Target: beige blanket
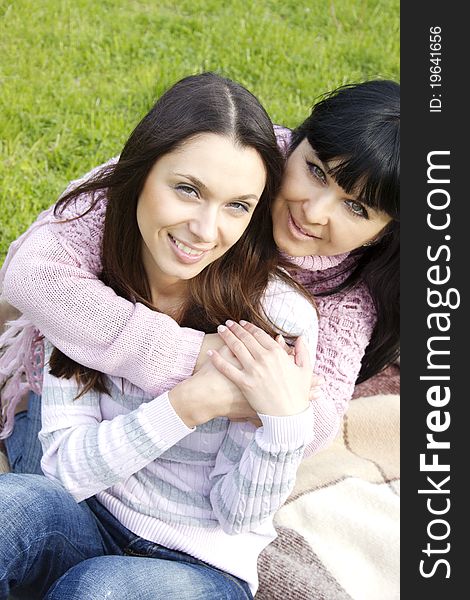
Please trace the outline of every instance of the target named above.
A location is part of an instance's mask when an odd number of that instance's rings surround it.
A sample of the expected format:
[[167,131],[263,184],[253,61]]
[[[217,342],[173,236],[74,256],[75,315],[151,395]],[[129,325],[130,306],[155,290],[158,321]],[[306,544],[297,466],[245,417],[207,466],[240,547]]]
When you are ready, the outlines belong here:
[[357,387],[355,397],[344,420],[342,430],[329,448],[305,460],[300,467],[294,491],[284,506],[278,511],[275,521],[279,536],[261,555],[259,560],[260,586],[255,600],[394,600],[399,598],[399,368],[390,367],[384,373]]

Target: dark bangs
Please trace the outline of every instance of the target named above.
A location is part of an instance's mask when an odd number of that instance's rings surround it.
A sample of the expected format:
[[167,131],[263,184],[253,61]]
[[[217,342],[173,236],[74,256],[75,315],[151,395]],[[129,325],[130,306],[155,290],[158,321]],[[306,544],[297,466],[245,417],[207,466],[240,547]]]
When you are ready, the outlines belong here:
[[306,138],[323,163],[339,162],[329,173],[346,193],[356,196],[359,201],[376,210],[385,212],[399,222],[400,134],[400,112],[399,85],[394,82],[377,80],[363,83],[359,86],[344,86],[328,94],[315,105],[310,117],[293,132],[292,149],[296,147]]

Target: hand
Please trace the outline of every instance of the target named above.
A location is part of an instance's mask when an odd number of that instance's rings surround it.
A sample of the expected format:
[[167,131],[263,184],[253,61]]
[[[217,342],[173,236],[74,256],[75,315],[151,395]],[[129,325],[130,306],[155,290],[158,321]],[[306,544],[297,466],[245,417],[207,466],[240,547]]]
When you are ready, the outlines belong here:
[[[257,414],[247,401],[239,387],[218,371],[211,361],[207,360],[193,376],[175,386],[169,393],[169,397],[174,409],[189,428],[206,422],[216,417],[226,417],[234,421],[252,421],[256,426],[260,425]],[[220,353],[227,362],[237,368],[241,365],[230,350],[222,341],[222,347]]]
[[243,321],[239,324],[227,320],[226,327],[220,326],[218,331],[221,337],[240,363],[240,369],[225,359],[217,350],[211,351],[212,362],[220,372],[238,386],[254,410],[258,413],[276,416],[284,416],[298,414],[304,411],[308,406],[312,371],[311,362],[308,350],[300,337],[295,342],[293,355],[286,352],[277,341],[273,340],[267,333],[252,324]]
[[[324,377],[320,375],[316,375],[312,373],[309,398],[311,402],[319,400],[322,394],[322,387],[325,383]],[[290,355],[288,356],[294,357],[295,351],[293,347],[288,345],[282,335],[278,335],[275,339],[278,344]]]
[[[236,417],[236,411],[239,411],[242,407],[234,404],[232,408],[233,410],[228,416],[229,420],[233,422],[249,422],[257,428],[262,426],[262,423],[257,414],[251,407],[243,395],[244,407],[243,405],[243,411],[247,411],[248,416],[242,417]],[[235,356],[216,333],[215,334],[223,344],[222,348],[219,350],[219,354],[231,364],[238,368],[241,368],[241,364]],[[208,364],[210,364],[212,369],[216,369],[208,357]]]
[[207,353],[210,350],[221,350],[225,345],[224,341],[220,337],[217,333],[212,334],[205,334],[197,360],[194,369],[193,374],[197,373],[205,363],[209,362],[209,357]]
[[320,399],[322,395],[322,388],[325,383],[323,376],[312,374],[310,390],[309,396],[309,400],[312,402],[316,401]]

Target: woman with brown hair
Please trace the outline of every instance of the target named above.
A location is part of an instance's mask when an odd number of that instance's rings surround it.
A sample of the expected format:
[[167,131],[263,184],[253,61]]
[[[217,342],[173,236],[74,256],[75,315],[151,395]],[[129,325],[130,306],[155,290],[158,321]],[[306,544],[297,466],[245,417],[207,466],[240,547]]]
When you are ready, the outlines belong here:
[[[230,351],[211,351],[211,359],[196,373],[157,395],[144,392],[127,380],[73,360],[47,340],[36,337],[29,351],[43,351],[41,443],[44,451],[42,467],[46,476],[10,474],[0,477],[0,598],[7,598],[9,590],[51,600],[61,598],[252,598],[257,586],[256,564],[259,553],[276,536],[271,517],[292,490],[298,465],[315,428],[309,396],[317,331],[316,310],[280,265],[271,232],[270,205],[280,183],[282,161],[269,118],[256,99],[240,85],[211,73],[185,78],[165,93],[132,133],[120,157],[72,189],[58,202],[49,225],[68,223],[75,232],[66,251],[85,241],[81,233],[105,220],[100,254],[88,257],[101,263],[102,284],[132,307],[145,329],[145,309],[161,315],[161,344],[180,327],[196,327],[206,333],[219,331]],[[289,354],[282,346],[279,332],[297,340]],[[110,335],[115,324],[109,319],[105,335]],[[95,355],[98,362],[102,347],[96,342]],[[261,419],[262,427],[253,426],[250,419]],[[32,342],[25,328],[22,342]],[[91,319],[96,307],[90,298]]]

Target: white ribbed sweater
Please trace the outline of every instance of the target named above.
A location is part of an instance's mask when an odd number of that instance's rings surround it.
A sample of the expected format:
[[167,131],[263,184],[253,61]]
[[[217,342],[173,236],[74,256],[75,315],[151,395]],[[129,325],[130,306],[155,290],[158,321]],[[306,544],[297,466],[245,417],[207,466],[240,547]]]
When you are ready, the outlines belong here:
[[[46,476],[58,481],[79,501],[95,495],[117,519],[135,534],[165,546],[183,551],[247,581],[254,595],[257,587],[257,560],[259,552],[276,537],[272,521],[273,515],[286,499],[294,486],[296,472],[306,445],[312,441],[314,428],[312,406],[299,415],[280,417],[260,415],[263,425],[258,429],[247,423],[230,423],[226,418],[218,418],[190,430],[173,410],[166,392],[155,398],[123,379],[109,377],[110,394],[103,394],[93,391],[75,400],[78,391],[74,380],[58,379],[49,374],[46,366],[43,383],[41,443],[44,451],[42,466]],[[315,355],[318,328],[316,314],[312,305],[281,281],[271,281],[264,298],[264,308],[276,325],[292,335],[304,335],[311,354]],[[46,362],[50,347],[46,345]]]

